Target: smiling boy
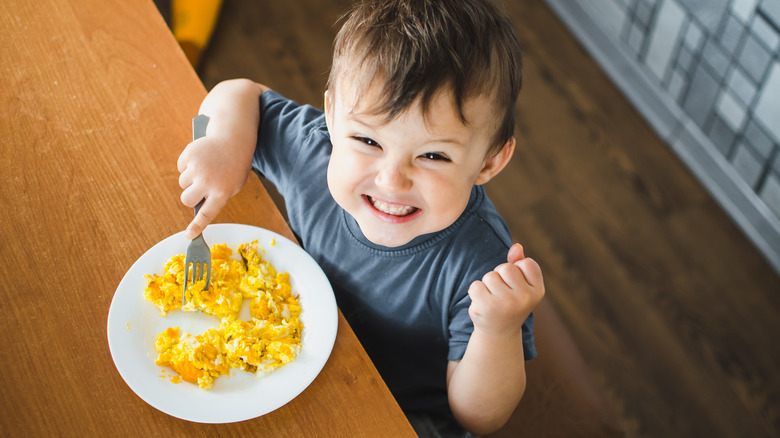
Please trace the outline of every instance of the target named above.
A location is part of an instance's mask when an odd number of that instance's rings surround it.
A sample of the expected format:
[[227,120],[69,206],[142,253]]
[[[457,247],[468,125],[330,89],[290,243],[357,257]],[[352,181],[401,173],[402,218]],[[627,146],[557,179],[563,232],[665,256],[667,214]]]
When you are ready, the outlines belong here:
[[511,239],[508,229],[481,187],[502,170],[514,153],[514,107],[521,83],[519,47],[512,26],[502,9],[489,0],[374,0],[357,2],[337,36],[324,110],[298,105],[262,85],[246,80],[226,81],[216,86],[202,103],[201,112],[211,117],[206,136],[189,144],[179,157],[181,200],[188,207],[207,199],[185,234],[195,237],[243,185],[253,167],[275,185],[285,199],[291,228],[304,248],[316,259],[331,280],[341,310],[420,436],[459,436],[489,433],[503,426],[525,390],[524,360],[534,357],[532,311],[545,294],[541,270]]

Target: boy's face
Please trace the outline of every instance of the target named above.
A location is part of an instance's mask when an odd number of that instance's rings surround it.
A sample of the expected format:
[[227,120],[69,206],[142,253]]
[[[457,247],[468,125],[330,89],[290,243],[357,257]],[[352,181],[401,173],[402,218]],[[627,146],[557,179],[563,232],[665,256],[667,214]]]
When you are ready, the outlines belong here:
[[456,221],[467,205],[473,184],[484,184],[501,170],[511,157],[514,147],[514,140],[509,141],[498,154],[487,156],[495,130],[495,113],[487,98],[479,97],[466,101],[463,108],[468,126],[462,123],[450,91],[439,92],[431,102],[425,118],[418,102],[396,117],[388,121],[385,115],[370,113],[377,103],[378,87],[373,86],[360,97],[359,108],[355,104],[354,93],[348,80],[341,80],[333,94],[326,93],[325,100],[326,117],[333,147],[327,174],[329,189],[336,202],[354,217],[366,238],[376,244],[391,247],[402,246],[418,236],[442,230]]

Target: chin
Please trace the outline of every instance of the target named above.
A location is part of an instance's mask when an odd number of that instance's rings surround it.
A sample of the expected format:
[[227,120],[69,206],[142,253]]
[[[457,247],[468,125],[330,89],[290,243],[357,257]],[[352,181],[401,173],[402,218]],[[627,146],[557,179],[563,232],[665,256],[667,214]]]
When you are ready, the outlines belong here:
[[377,245],[388,247],[400,247],[410,242],[414,239],[415,235],[410,235],[407,233],[381,232],[373,232],[358,222],[358,224],[365,237],[371,242]]
[[387,236],[383,235],[379,236],[369,235],[365,233],[363,234],[368,240],[377,245],[388,247],[399,247],[404,245],[410,242],[414,238],[403,238],[399,236]]

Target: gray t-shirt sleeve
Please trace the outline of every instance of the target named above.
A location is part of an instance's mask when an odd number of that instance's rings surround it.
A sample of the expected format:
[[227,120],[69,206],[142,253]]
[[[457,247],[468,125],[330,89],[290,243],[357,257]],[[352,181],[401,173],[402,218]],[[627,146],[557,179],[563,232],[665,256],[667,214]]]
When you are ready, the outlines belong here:
[[464,354],[473,329],[473,324],[468,312],[471,301],[467,293],[451,305],[449,329],[449,350],[447,358],[450,361],[460,360]]

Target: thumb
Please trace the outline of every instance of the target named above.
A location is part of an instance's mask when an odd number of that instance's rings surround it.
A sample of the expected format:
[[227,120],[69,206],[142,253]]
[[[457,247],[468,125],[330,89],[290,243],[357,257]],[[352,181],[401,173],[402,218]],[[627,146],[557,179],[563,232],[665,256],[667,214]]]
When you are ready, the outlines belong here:
[[508,263],[513,264],[521,260],[525,257],[524,254],[524,250],[522,244],[516,243],[510,247],[507,255],[507,259]]
[[198,236],[213,219],[214,219],[221,208],[216,201],[204,200],[195,207],[195,217],[191,223],[190,223],[185,231],[185,237],[190,240]]

